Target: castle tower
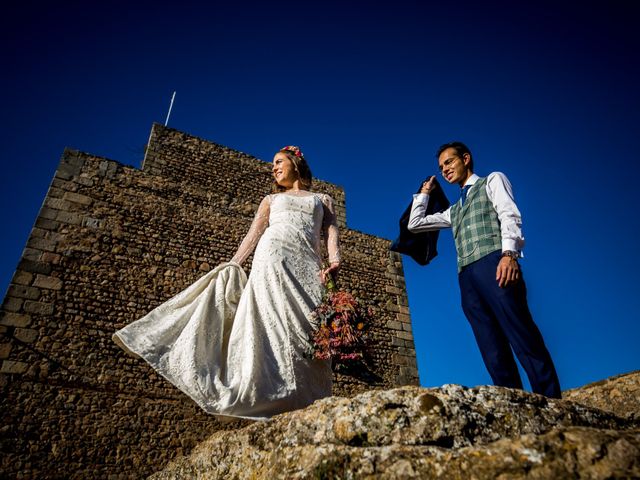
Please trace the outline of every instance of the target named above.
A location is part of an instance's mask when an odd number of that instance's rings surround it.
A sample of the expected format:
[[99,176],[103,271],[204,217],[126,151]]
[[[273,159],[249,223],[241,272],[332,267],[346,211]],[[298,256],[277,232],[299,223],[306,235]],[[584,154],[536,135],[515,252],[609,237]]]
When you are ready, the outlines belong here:
[[[229,260],[247,231],[259,202],[270,189],[271,165],[248,155],[157,124],[153,126],[142,170],[74,150],[65,150],[0,309],[0,383],[4,421],[0,435],[1,471],[6,475],[107,478],[117,474],[140,477],[158,470],[175,455],[185,453],[217,429],[237,428],[243,421],[224,424],[201,411],[197,405],[149,368],[144,361],[129,357],[110,340],[113,332],[143,315],[189,285],[220,262]],[[415,352],[400,255],[388,251],[390,241],[347,228],[345,194],[339,186],[316,180],[313,187],[334,197],[340,224],[343,263],[339,284],[373,306],[376,322],[373,331],[372,374],[365,378],[336,374],[334,395],[350,395],[372,388],[385,388],[418,383]]]

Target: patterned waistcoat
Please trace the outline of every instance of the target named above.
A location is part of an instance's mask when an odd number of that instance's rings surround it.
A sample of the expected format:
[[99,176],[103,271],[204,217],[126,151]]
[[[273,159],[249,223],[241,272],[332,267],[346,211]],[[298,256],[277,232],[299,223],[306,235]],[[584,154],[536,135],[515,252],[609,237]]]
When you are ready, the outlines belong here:
[[457,253],[458,273],[464,267],[497,250],[501,250],[501,233],[499,220],[496,212],[486,192],[486,177],[478,180],[470,190],[463,207],[461,207],[459,201],[451,207],[451,222]]

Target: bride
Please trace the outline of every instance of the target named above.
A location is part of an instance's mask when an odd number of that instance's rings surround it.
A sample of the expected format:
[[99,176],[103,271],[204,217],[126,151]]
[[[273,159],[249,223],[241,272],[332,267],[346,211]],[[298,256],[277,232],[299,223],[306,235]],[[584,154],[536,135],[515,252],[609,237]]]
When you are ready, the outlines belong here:
[[[332,374],[329,361],[312,359],[309,354],[310,312],[322,300],[324,276],[338,271],[340,263],[338,231],[332,199],[327,195],[310,192],[311,172],[301,150],[294,146],[286,146],[276,153],[273,160],[273,192],[262,200],[248,233],[231,261],[220,265],[190,286],[139,320],[116,332],[112,337],[122,348],[141,357],[210,414],[256,419],[264,419],[279,413],[305,407],[315,400],[331,394]],[[330,267],[321,270],[321,232],[326,244]],[[252,268],[248,279],[240,266],[255,249]]]

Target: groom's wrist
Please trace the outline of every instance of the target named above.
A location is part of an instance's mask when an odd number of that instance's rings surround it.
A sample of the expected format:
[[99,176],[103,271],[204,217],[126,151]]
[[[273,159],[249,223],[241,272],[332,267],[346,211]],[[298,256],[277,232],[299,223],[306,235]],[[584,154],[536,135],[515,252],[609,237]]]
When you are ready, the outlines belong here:
[[511,258],[511,259],[516,261],[518,260],[520,256],[519,252],[512,250],[506,250],[502,252],[502,257],[506,257]]

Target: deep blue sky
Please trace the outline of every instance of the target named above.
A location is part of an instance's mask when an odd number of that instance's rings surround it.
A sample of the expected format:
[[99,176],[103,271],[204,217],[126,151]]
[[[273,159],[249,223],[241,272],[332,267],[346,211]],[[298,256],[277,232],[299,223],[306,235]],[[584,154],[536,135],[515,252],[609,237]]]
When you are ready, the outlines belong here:
[[[397,235],[397,220],[423,177],[436,172],[435,149],[442,143],[457,139],[471,146],[478,174],[499,170],[509,175],[523,217],[526,246],[523,267],[528,284],[530,306],[555,361],[564,389],[640,368],[640,295],[637,287],[639,218],[634,184],[640,173],[637,144],[640,134],[640,45],[636,2],[615,0],[571,7],[552,2],[460,2],[405,2],[291,3],[211,2],[176,4],[125,2],[25,2],[4,7],[0,26],[2,117],[0,205],[4,231],[0,238],[0,290],[7,287],[65,145],[139,167],[152,122],[164,122],[172,91],[178,91],[169,126],[268,160],[282,144],[301,144],[316,176],[346,188],[349,227],[390,239]],[[471,385],[490,383],[460,304],[452,238],[449,232],[441,236],[440,255],[428,268],[404,261],[421,381],[426,387],[452,383]],[[457,186],[445,186],[449,198],[458,198]]]

